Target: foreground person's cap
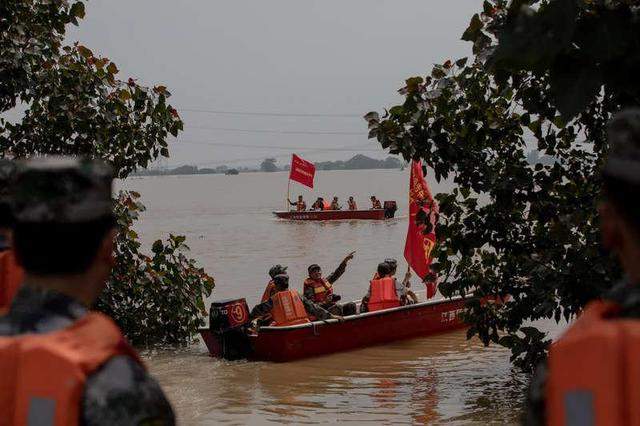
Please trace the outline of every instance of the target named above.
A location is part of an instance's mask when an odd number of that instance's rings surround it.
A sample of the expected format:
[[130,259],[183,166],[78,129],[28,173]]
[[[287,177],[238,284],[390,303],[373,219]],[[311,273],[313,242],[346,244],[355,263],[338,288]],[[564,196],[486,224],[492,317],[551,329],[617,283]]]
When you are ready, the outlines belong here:
[[111,168],[102,161],[64,157],[44,157],[19,163],[17,166],[12,203],[13,216],[18,223],[81,223],[101,218],[113,214],[112,188],[113,176]]
[[605,175],[633,184],[640,184],[640,109],[628,109],[620,112],[611,119],[608,125],[609,154],[605,165],[604,172]]

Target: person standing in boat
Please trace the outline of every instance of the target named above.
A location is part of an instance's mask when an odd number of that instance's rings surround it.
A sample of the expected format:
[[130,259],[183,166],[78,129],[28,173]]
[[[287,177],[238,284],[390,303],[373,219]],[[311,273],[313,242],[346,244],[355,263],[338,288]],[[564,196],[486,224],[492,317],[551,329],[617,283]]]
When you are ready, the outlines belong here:
[[355,252],[350,252],[343,260],[334,272],[329,275],[326,279],[322,276],[322,271],[319,265],[313,264],[308,267],[308,278],[304,281],[303,288],[304,296],[333,313],[340,315],[351,315],[356,313],[356,306],[353,302],[342,305],[337,304],[341,297],[333,293],[333,285],[344,273],[348,263],[354,256]]
[[370,198],[372,205],[371,209],[373,210],[382,209],[382,205],[380,201],[373,195]]
[[610,149],[603,172],[603,198],[599,207],[600,227],[603,245],[616,255],[626,276],[599,300],[589,303],[577,319],[560,338],[551,345],[548,358],[537,367],[530,384],[524,424],[529,425],[558,424],[626,424],[629,420],[629,413],[635,414],[639,410],[634,396],[638,386],[637,377],[633,375],[638,361],[637,347],[640,343],[640,244],[640,148],[640,109],[620,111],[608,124],[608,141]]
[[341,210],[341,206],[340,206],[338,197],[336,196],[334,196],[332,202],[330,206],[330,210]]
[[289,199],[287,199],[287,200],[291,206],[295,206],[296,207],[296,211],[300,212],[301,211],[305,211],[307,208],[306,203],[304,200],[302,195],[299,195],[297,201],[293,202]]
[[354,211],[357,210],[357,205],[353,197],[354,196],[350,196],[348,200],[348,208],[350,211]]
[[25,271],[25,279],[5,317],[0,318],[0,355],[5,373],[4,384],[10,383],[9,372],[20,386],[0,386],[0,400],[13,404],[1,408],[6,424],[132,425],[151,424],[173,425],[176,421],[171,406],[157,382],[148,374],[137,353],[128,343],[116,324],[105,315],[89,311],[107,282],[115,260],[113,254],[116,229],[111,193],[113,177],[110,168],[102,162],[59,157],[34,160],[19,166],[11,193],[14,248],[18,262]]
[[255,306],[250,313],[250,321],[258,319],[264,322],[265,318],[272,318],[271,326],[286,326],[302,324],[311,322],[309,316],[312,316],[319,320],[334,319],[342,320],[342,317],[334,315],[320,306],[305,297],[300,297],[297,291],[289,288],[289,276],[285,273],[277,274],[273,279],[275,293],[267,300]]

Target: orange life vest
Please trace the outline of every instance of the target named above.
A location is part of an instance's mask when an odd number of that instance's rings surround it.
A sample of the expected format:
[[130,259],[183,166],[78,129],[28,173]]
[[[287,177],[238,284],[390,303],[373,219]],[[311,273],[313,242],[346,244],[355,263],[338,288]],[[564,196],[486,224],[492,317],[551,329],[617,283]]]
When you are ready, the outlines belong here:
[[7,250],[0,253],[0,314],[5,313],[8,309],[24,277],[23,269],[17,264],[13,250]]
[[636,382],[640,374],[640,321],[636,319],[611,318],[618,308],[616,304],[601,302],[592,302],[587,306],[582,314],[560,339],[551,346],[548,363],[548,376],[546,386],[546,410],[547,424],[552,425],[578,424],[609,425],[640,425],[640,412],[636,403],[640,400],[640,388]]
[[331,209],[331,205],[328,201],[324,200],[323,201],[323,210],[329,210]]
[[355,201],[351,202],[350,200],[348,203],[348,206],[349,210],[357,210],[357,206]]
[[376,199],[375,201],[372,201],[372,209],[382,209],[382,206],[379,200]]
[[272,297],[273,303],[271,314],[274,326],[287,326],[308,323],[310,322],[302,301],[297,291],[295,290],[285,290],[277,293]]
[[296,207],[297,211],[302,211],[306,210],[306,203],[303,201],[297,201],[296,203]]
[[400,300],[397,294],[395,286],[395,279],[392,277],[385,277],[381,279],[375,279],[370,282],[370,296],[368,304],[369,313],[370,312],[401,306],[400,305]]
[[313,290],[313,302],[318,303],[323,303],[328,302],[333,294],[333,285],[323,278],[319,280],[314,280],[310,278],[307,278],[304,283],[304,291],[311,287]]
[[263,303],[269,300],[274,294],[276,290],[275,285],[273,281],[270,281],[265,289],[261,299],[261,303]]
[[48,424],[58,426],[79,424],[81,417],[82,398],[87,377],[115,355],[128,355],[142,365],[136,352],[128,343],[116,325],[105,315],[97,313],[90,313],[67,328],[51,333],[4,337],[0,337],[0,407],[2,414],[0,418],[0,426],[26,425],[38,420],[38,424]]

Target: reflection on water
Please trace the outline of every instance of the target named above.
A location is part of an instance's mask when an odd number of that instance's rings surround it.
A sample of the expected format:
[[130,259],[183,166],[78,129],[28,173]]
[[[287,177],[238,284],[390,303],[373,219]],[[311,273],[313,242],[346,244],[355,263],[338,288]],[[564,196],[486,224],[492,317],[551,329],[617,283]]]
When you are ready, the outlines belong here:
[[295,424],[322,422],[359,422],[366,421],[396,424],[452,422],[462,424],[477,422],[512,423],[518,421],[526,378],[512,372],[503,349],[482,347],[466,340],[464,331],[446,334],[283,364],[260,362],[230,362],[215,360],[205,355],[206,351],[202,346],[191,348],[187,351],[154,353],[151,357],[152,372],[158,377],[174,404],[182,424],[212,424],[219,422],[234,424],[277,422]]
[[[516,422],[520,412],[526,377],[512,371],[508,352],[501,348],[483,348],[474,341],[467,342],[463,331],[285,364],[229,362],[210,359],[203,344],[181,351],[147,353],[147,362],[169,394],[182,424],[239,424],[337,422],[428,423],[451,422],[460,424],[498,422]],[[186,235],[192,256],[217,279],[213,299],[245,297],[250,305],[257,302],[267,281],[267,269],[276,262],[288,265],[292,285],[301,288],[309,264],[318,262],[328,274],[350,250],[357,251],[344,276],[336,283],[336,290],[346,301],[362,298],[378,262],[387,257],[402,259],[407,224],[406,209],[409,171],[319,171],[314,192],[298,189],[292,190],[292,196],[302,193],[308,201],[318,195],[339,196],[342,201],[352,194],[363,207],[371,193],[383,200],[397,200],[399,207],[398,218],[388,221],[290,222],[274,219],[270,211],[282,208],[287,175],[283,173],[255,173],[232,176],[211,175],[156,177],[126,180],[125,186],[140,192],[148,209],[138,227],[146,244],[171,232]],[[450,191],[449,186],[429,181],[434,192]],[[421,285],[414,280],[414,289]]]

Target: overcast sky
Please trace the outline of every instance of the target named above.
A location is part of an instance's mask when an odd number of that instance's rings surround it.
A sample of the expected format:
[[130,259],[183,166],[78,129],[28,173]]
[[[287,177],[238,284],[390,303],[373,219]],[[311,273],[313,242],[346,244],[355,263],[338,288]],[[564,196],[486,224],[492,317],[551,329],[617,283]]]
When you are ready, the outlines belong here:
[[366,123],[361,118],[364,113],[384,108],[401,100],[396,92],[406,77],[425,74],[434,63],[470,55],[470,44],[459,40],[473,13],[481,9],[482,0],[271,0],[267,1],[155,0],[92,0],[87,3],[87,16],[78,29],[72,28],[68,34],[69,43],[77,40],[117,63],[123,79],[134,76],[144,85],[165,84],[173,94],[170,100],[184,119],[186,129],[177,142],[171,144],[168,165],[195,164],[200,166],[235,165],[255,165],[266,156],[277,156],[280,163],[286,163],[291,152],[295,151],[312,161],[346,159],[358,152],[379,158],[385,155],[376,142],[366,139]]

